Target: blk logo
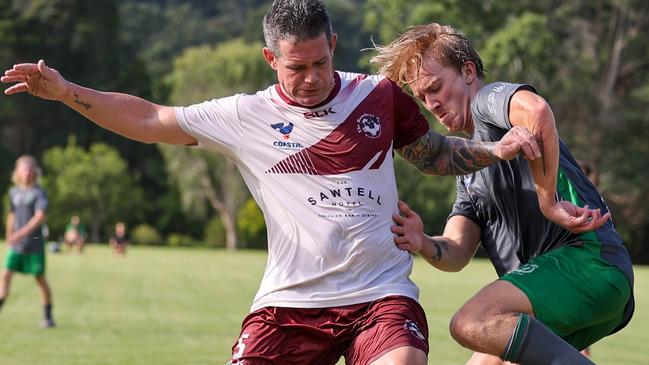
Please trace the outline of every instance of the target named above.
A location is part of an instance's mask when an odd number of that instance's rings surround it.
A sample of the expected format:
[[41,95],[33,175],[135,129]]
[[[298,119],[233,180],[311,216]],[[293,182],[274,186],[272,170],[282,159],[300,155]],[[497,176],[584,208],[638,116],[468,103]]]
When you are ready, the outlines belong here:
[[336,114],[332,107],[327,108],[329,109],[318,110],[320,111],[309,112],[303,113],[305,119],[312,119],[317,118],[324,117],[330,114]]
[[289,139],[289,136],[292,131],[294,126],[292,122],[287,123],[289,124],[281,123],[271,124],[271,127],[277,130],[281,133],[282,133],[284,139]]

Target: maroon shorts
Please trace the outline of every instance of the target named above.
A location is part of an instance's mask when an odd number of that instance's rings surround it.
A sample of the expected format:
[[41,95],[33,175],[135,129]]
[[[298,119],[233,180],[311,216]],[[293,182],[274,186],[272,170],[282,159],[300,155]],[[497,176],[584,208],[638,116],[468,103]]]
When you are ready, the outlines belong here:
[[399,347],[408,346],[414,347],[428,353],[428,326],[423,309],[415,300],[401,296],[390,296],[373,302],[333,308],[301,308],[267,307],[251,313],[244,319],[239,341],[233,346],[231,364],[249,365],[286,364],[335,365],[341,356],[345,356],[347,364],[360,365],[368,364],[390,351]]

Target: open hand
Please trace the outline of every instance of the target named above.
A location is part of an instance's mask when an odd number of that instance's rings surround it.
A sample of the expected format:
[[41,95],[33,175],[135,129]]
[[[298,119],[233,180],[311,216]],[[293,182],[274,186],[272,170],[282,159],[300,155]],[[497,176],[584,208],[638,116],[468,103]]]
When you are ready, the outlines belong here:
[[406,250],[413,253],[418,253],[425,247],[427,240],[423,229],[424,227],[423,222],[419,215],[414,211],[403,201],[399,201],[398,205],[400,214],[393,214],[393,220],[397,225],[391,227],[391,231],[396,234],[394,241],[396,245],[399,249]]
[[604,224],[610,217],[610,211],[602,216],[600,209],[589,209],[587,205],[583,207],[577,206],[567,201],[559,201],[548,208],[542,209],[544,215],[553,222],[574,233],[582,233],[595,230]]
[[62,100],[67,96],[68,82],[62,77],[58,71],[47,66],[43,60],[39,60],[37,64],[29,63],[16,64],[10,69],[5,71],[4,76],[0,77],[0,82],[5,83],[16,83],[4,91],[5,95],[10,95],[23,92],[27,92],[32,95],[45,99],[58,101]]

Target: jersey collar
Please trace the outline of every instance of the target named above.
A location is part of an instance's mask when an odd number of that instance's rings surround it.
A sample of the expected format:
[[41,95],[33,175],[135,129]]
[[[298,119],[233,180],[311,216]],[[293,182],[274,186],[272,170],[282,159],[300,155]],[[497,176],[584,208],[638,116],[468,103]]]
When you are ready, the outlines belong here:
[[336,96],[340,90],[341,86],[341,81],[340,77],[337,72],[334,72],[334,79],[335,83],[334,87],[327,98],[319,104],[311,106],[306,106],[296,102],[288,97],[283,91],[279,84],[275,84],[275,89],[278,94],[284,102],[291,106],[309,109],[313,109],[318,108],[332,101]]

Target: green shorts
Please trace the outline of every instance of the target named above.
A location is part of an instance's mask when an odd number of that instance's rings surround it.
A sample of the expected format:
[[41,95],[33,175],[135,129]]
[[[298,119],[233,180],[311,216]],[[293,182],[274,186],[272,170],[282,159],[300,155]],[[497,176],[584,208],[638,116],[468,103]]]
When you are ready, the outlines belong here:
[[625,309],[631,297],[631,288],[627,279],[620,269],[600,259],[600,243],[585,242],[583,247],[565,246],[536,257],[529,262],[501,278],[513,284],[524,292],[532,304],[535,318],[576,348],[581,350],[610,334],[625,320]]
[[5,258],[4,265],[9,271],[18,272],[34,275],[36,276],[43,275],[45,271],[45,252],[35,253],[18,253],[10,249],[9,249]]

